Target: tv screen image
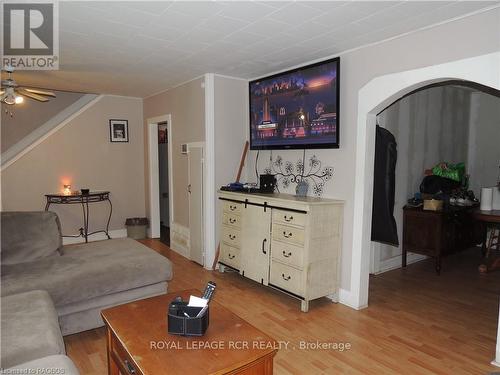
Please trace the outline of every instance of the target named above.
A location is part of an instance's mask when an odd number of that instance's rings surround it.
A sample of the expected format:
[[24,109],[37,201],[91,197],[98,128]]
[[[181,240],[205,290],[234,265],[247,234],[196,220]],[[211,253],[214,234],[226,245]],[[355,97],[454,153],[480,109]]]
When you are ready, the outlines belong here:
[[339,148],[339,123],[338,119],[339,97],[339,57],[327,61],[310,65],[249,82],[250,139],[251,149],[288,149],[321,148]]

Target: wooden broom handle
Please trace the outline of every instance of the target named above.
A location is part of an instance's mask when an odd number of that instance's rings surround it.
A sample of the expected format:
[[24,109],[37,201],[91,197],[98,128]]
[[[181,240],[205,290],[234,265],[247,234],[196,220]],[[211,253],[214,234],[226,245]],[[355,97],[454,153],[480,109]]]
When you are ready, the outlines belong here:
[[241,175],[243,167],[244,167],[245,161],[249,146],[249,141],[246,141],[245,144],[242,156],[241,157],[241,158],[237,175],[236,180],[236,182],[239,182],[240,180]]

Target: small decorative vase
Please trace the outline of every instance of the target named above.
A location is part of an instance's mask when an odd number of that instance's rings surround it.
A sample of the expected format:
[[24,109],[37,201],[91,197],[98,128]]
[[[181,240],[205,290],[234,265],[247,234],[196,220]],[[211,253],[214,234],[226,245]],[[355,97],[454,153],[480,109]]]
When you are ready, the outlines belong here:
[[297,183],[296,188],[296,195],[300,197],[306,197],[307,195],[308,190],[309,186],[307,182],[305,180],[301,180],[301,181]]

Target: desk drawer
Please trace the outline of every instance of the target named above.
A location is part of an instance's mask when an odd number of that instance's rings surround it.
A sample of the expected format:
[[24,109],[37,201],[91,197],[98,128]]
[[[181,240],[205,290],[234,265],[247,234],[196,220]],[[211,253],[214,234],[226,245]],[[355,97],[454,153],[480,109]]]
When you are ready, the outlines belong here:
[[222,231],[221,235],[222,237],[221,241],[231,246],[239,248],[241,247],[241,232],[239,229],[229,226],[223,225],[222,227]]
[[272,258],[278,260],[282,263],[294,266],[302,269],[304,261],[304,248],[302,247],[279,241],[273,240],[271,244],[271,250]]
[[223,224],[237,228],[241,228],[241,216],[238,214],[237,214],[225,212],[223,214]]
[[243,205],[244,204],[235,202],[229,201],[223,201],[223,211],[225,212],[237,214],[241,214]]
[[114,335],[112,335],[111,344],[111,351],[110,355],[122,374],[126,374],[141,375],[142,373],[141,371],[131,358],[127,351],[123,348],[121,344]]
[[241,262],[240,257],[241,259],[240,249],[232,246],[230,246],[225,243],[221,243],[219,261],[231,267],[233,267],[239,270],[240,268]]
[[281,263],[274,260],[272,260],[271,264],[270,279],[269,283],[299,296],[304,296],[304,275],[303,271],[297,269]]
[[273,224],[272,233],[272,239],[288,243],[299,245],[299,246],[304,244],[304,239],[305,235],[304,233],[304,229],[294,227],[286,225],[277,224]]
[[273,209],[273,223],[279,223],[295,225],[303,227],[305,226],[306,218],[306,214],[290,211],[275,209]]

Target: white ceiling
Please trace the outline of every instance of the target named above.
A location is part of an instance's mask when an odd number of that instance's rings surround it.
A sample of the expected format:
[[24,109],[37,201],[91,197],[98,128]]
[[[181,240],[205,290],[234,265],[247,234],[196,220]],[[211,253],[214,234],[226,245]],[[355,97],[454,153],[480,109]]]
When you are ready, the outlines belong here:
[[211,72],[243,78],[251,78],[378,41],[499,4],[499,1],[289,1],[212,1],[208,2],[129,1],[89,1],[71,2],[60,2],[60,71],[17,71],[15,77],[23,84],[62,90],[116,94],[143,97],[165,90],[207,72]]

